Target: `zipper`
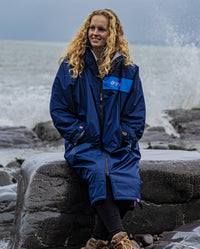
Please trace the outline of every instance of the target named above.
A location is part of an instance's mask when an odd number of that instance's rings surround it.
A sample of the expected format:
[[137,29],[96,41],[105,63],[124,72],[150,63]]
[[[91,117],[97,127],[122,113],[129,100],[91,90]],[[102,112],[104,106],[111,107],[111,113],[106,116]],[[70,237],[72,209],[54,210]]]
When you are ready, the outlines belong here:
[[102,148],[102,136],[103,130],[102,132],[103,128],[103,113],[102,108],[103,110],[103,104],[102,99],[103,101],[102,90],[102,85],[103,83],[101,79],[100,85],[101,83],[100,88],[100,92],[99,101],[99,105],[100,111],[99,116],[100,132],[100,139],[99,146],[101,150]]
[[106,176],[109,176],[108,163],[108,161],[107,156],[105,152],[103,152],[104,157],[105,161],[106,171]]
[[[103,111],[102,113],[103,105],[103,80],[101,80],[101,84],[100,97],[100,120],[101,136],[101,141],[102,139],[102,134],[103,118]],[[106,153],[102,151],[105,161],[106,171],[106,176],[109,176],[108,161]],[[102,146],[102,141],[100,143]]]

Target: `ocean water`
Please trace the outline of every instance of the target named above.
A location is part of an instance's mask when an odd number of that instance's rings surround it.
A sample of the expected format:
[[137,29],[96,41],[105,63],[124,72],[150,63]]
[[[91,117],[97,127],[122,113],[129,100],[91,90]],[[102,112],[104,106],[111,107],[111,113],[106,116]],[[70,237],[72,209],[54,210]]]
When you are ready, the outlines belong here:
[[[0,126],[26,126],[32,129],[36,123],[44,121],[50,120],[49,111],[49,102],[52,84],[58,68],[57,60],[65,51],[67,44],[62,42],[16,41],[14,40],[0,40],[0,107]],[[140,68],[140,75],[142,80],[146,103],[147,111],[147,123],[151,126],[163,125],[170,132],[170,126],[163,112],[167,109],[184,108],[189,109],[195,107],[200,107],[200,48],[190,44],[182,46],[176,43],[174,46],[133,45],[131,45],[133,57],[135,62]]]
[[[58,59],[65,51],[67,43],[61,42],[27,41],[11,40],[0,40],[0,126],[25,126],[32,129],[38,122],[42,122],[50,120],[49,109],[49,103],[52,85],[58,68]],[[135,62],[140,68],[140,76],[142,81],[146,103],[147,113],[147,123],[151,126],[164,126],[168,133],[175,133],[169,122],[168,118],[163,111],[169,109],[183,108],[188,109],[195,107],[200,107],[200,48],[192,44],[183,45],[176,41],[170,46],[138,45],[131,44],[131,52]],[[25,158],[34,153],[39,153],[43,151],[39,150],[16,150],[8,151],[0,150],[0,163],[4,165],[16,157],[21,158]],[[52,151],[52,148],[44,148],[44,151]]]

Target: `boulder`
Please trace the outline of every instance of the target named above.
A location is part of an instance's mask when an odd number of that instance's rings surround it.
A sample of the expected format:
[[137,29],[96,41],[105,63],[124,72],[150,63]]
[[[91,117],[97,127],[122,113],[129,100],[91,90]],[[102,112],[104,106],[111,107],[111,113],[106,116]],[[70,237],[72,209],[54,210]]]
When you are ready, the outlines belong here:
[[186,139],[193,140],[191,139],[199,140],[200,138],[200,108],[194,108],[190,110],[179,109],[173,110],[167,110],[166,112],[170,117],[170,122],[176,130],[181,136],[181,138]]
[[141,140],[140,139],[140,144],[142,148],[148,149],[173,150],[186,150],[191,151],[200,149],[200,143],[198,139],[189,139],[182,137],[180,137],[178,133],[176,133],[176,137],[174,134],[167,134],[164,127],[146,127],[144,134]]
[[0,186],[3,186],[8,185],[12,183],[11,179],[11,175],[3,168],[1,168],[0,171]]
[[[22,164],[21,177],[19,183],[15,222],[9,249],[21,249],[60,248],[64,247],[71,248],[80,248],[91,235],[95,223],[95,219],[93,211],[90,207],[86,183],[81,180],[69,166],[63,158],[63,153],[46,153],[31,157]],[[184,224],[200,218],[199,206],[200,180],[200,155],[198,152],[172,151],[164,151],[144,150],[142,153],[143,158],[140,164],[141,172],[141,177],[144,183],[142,187],[143,209],[136,207],[134,211],[129,211],[124,218],[124,225],[129,234],[141,234],[146,233],[159,234],[164,231],[168,230],[172,230]]]
[[163,161],[145,161],[141,162],[141,173],[142,179],[144,183],[142,186],[142,191],[143,199],[146,201],[152,202],[156,204],[184,203],[188,203],[192,200],[200,198],[200,160],[196,160],[188,161],[187,160],[173,161],[168,160],[163,163]]
[[4,168],[10,175],[12,180],[12,183],[17,183],[17,181],[18,181],[21,170],[21,166],[24,160],[25,159],[20,159],[16,158],[15,160],[8,163]]
[[180,249],[184,248],[193,249],[200,249],[200,219],[184,225],[183,225],[172,231],[168,233],[164,236],[162,237],[156,242],[150,246],[146,247],[146,249],[166,249],[173,248]]
[[33,129],[33,130],[42,141],[46,141],[50,143],[50,144],[54,144],[59,145],[64,143],[64,139],[61,136],[57,130],[54,126],[52,121],[48,121],[46,122],[42,122],[37,124]]
[[142,155],[142,159],[140,165],[140,171],[142,182],[143,180],[142,189],[143,209],[135,209],[134,212],[128,212],[124,220],[124,223],[127,230],[133,233],[146,233],[159,234],[163,231],[169,231],[184,224],[200,218],[200,213],[198,208],[198,204],[200,201],[200,153],[196,152],[151,150],[141,151]]
[[44,145],[42,142],[33,131],[30,130],[25,127],[0,127],[0,149],[3,148],[27,148],[32,148]]
[[9,237],[11,232],[13,228],[13,223],[15,212],[16,201],[17,193],[17,184],[10,184],[12,185],[2,186],[0,188],[0,240],[4,239]]
[[94,217],[90,208],[89,199],[86,185],[75,173],[72,168],[69,167],[61,154],[46,153],[32,157],[22,165],[21,178],[19,182],[17,204],[16,211],[15,226],[9,247],[15,249],[30,248],[34,249],[45,248],[56,248],[66,246],[73,248],[75,248],[81,244],[91,234],[94,223]]

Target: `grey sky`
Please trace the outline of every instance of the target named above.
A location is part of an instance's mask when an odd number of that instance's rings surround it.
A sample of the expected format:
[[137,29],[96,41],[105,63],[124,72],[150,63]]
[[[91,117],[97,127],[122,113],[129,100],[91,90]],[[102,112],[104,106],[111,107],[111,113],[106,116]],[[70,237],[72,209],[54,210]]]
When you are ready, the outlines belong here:
[[90,12],[96,9],[103,8],[111,8],[117,13],[124,27],[126,37],[130,42],[159,44],[168,41],[172,41],[178,37],[181,37],[182,42],[192,42],[200,44],[200,0],[112,0],[25,0],[0,0],[0,39],[16,39],[39,40],[62,41],[67,41],[72,38]]

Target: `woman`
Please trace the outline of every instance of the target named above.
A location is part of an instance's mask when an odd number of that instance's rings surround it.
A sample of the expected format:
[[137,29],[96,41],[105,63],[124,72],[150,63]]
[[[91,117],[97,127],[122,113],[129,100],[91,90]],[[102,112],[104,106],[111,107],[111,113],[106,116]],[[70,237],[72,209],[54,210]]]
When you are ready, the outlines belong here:
[[109,242],[113,248],[139,248],[136,242],[130,241],[122,225],[122,218],[128,209],[132,209],[137,201],[141,205],[140,188],[141,182],[139,174],[139,165],[140,155],[138,141],[143,134],[145,121],[145,105],[138,67],[131,62],[127,41],[123,37],[123,28],[116,14],[108,9],[93,11],[87,18],[75,37],[69,45],[64,56],[60,58],[61,64],[53,85],[50,107],[51,115],[55,126],[65,139],[65,159],[88,184],[88,188],[91,204],[98,216],[98,222],[93,234],[87,243],[85,248],[107,248]]

